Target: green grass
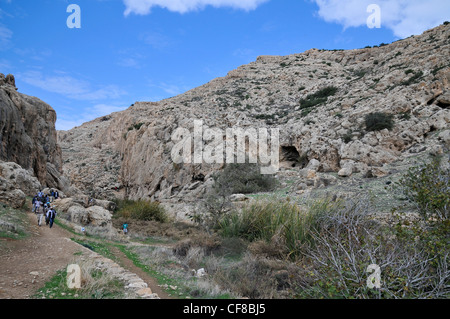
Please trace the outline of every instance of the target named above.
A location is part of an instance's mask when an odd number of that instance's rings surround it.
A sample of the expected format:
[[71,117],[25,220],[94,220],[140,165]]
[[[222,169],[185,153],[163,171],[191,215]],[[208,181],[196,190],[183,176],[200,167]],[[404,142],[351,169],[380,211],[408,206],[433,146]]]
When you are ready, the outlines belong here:
[[[195,277],[190,277],[188,278],[184,275],[176,275],[173,271],[169,275],[164,273],[163,270],[169,269],[171,264],[175,264],[174,261],[167,260],[162,264],[150,264],[147,262],[143,262],[139,253],[136,253],[132,247],[121,245],[119,248],[133,263],[137,267],[138,267],[147,273],[156,280],[159,285],[163,287],[166,292],[171,295],[172,298],[177,299],[195,298],[196,299],[230,299],[230,294],[224,293],[219,295],[211,296],[203,293],[199,293],[195,283],[199,280]],[[148,249],[157,249],[154,247],[148,247]],[[172,288],[176,287],[176,289]]]
[[145,200],[139,200],[135,201],[131,200],[116,200],[115,202],[117,206],[114,216],[116,218],[122,217],[131,219],[148,221],[152,220],[162,222],[167,222],[169,219],[167,214],[162,206],[158,203]]
[[100,242],[96,241],[79,239],[75,238],[71,238],[71,240],[107,258],[113,260],[117,262],[118,258],[111,252],[110,247],[112,246],[116,246],[119,244],[115,244],[104,242]]
[[253,201],[245,206],[241,212],[233,212],[225,216],[219,224],[219,231],[222,236],[227,237],[235,237],[242,238],[251,242],[262,240],[270,243],[275,241],[282,244],[278,247],[283,255],[294,257],[297,256],[299,245],[312,240],[309,234],[316,226],[322,215],[326,213],[338,205],[328,200],[316,200],[305,210],[301,209],[297,204],[288,200],[281,200],[278,198],[269,198],[269,199]]
[[[58,271],[50,280],[46,282],[44,286],[32,295],[31,299],[122,299],[124,296],[124,284],[119,280],[115,279],[111,280],[107,280],[101,284],[84,285],[79,289],[70,289],[67,285],[67,270],[63,269]],[[104,274],[100,271],[94,271],[96,270],[90,272],[90,280],[99,283]]]
[[[169,287],[179,287],[184,284],[180,281],[165,275],[157,271],[153,268],[146,264],[142,262],[138,254],[132,251],[133,249],[126,246],[122,245],[118,247],[126,256],[126,257],[132,261],[135,266],[140,268],[154,278],[155,278],[159,285],[167,285],[168,289],[165,291],[172,294],[177,292]],[[174,298],[184,299],[190,295],[185,290],[181,289],[181,294],[173,295]]]
[[0,238],[19,239],[23,239],[29,236],[29,234],[27,231],[28,218],[27,213],[27,208],[14,209],[4,204],[0,203]]

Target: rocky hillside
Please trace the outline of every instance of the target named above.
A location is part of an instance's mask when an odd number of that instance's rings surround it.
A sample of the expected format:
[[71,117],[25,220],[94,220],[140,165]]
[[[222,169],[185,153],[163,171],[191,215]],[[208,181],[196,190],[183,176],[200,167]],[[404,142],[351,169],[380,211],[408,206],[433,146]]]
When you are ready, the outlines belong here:
[[43,187],[54,187],[62,190],[68,187],[68,180],[61,177],[62,169],[62,155],[61,150],[57,142],[57,135],[55,127],[56,117],[56,113],[53,108],[38,98],[19,93],[15,85],[15,80],[13,75],[4,76],[0,73],[0,161],[9,162],[13,162],[21,166],[22,169],[29,171],[31,176],[35,176]]
[[[202,120],[205,127],[224,129],[229,127],[252,128],[267,127],[280,128],[280,161],[282,167],[301,171],[308,165],[314,172],[333,173],[341,179],[356,173],[369,174],[380,177],[389,174],[385,167],[409,154],[425,150],[434,154],[447,153],[450,142],[449,122],[450,118],[450,61],[448,57],[450,50],[450,25],[442,25],[418,35],[391,44],[346,51],[312,49],[302,53],[285,56],[259,56],[256,61],[233,70],[225,77],[215,79],[202,86],[175,97],[157,102],[137,102],[126,110],[100,118],[68,131],[58,131],[58,141],[62,148],[64,172],[78,188],[96,197],[110,198],[116,196],[134,198],[149,198],[170,204],[177,214],[189,202],[195,203],[210,181],[209,174],[221,167],[207,164],[174,164],[170,154],[174,144],[171,138],[174,131],[181,127],[193,130],[193,120]],[[367,127],[366,116],[375,111],[383,114],[381,130]]]

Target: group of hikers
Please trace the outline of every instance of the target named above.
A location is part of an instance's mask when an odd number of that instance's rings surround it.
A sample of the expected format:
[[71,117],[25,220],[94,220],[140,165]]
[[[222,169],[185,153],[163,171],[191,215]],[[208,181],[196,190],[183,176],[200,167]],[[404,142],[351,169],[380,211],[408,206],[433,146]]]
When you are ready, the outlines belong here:
[[55,209],[51,204],[54,200],[59,198],[59,195],[57,191],[51,190],[50,194],[46,194],[45,195],[43,191],[39,191],[33,198],[32,203],[33,205],[32,212],[36,214],[37,218],[38,226],[41,226],[42,220],[45,216],[46,225],[48,225],[51,229],[57,214]]

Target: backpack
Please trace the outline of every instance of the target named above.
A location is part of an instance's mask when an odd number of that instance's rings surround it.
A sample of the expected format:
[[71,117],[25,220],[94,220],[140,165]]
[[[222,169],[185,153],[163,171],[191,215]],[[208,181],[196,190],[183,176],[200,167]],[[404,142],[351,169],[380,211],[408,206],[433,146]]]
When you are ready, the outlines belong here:
[[54,209],[50,209],[52,210],[49,210],[49,218],[51,219],[55,219],[56,215],[56,211]]

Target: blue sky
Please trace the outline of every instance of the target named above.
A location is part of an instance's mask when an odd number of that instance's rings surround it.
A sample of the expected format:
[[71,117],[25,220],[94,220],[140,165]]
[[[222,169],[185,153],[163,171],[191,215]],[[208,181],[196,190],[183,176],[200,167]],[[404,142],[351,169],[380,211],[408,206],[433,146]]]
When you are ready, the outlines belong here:
[[[415,34],[419,34],[450,19],[450,1],[446,0],[275,0],[11,0],[0,0],[0,73],[14,74],[19,92],[38,97],[49,104],[56,110],[58,117],[56,128],[66,130],[103,115],[125,109],[137,101],[156,101],[177,95],[225,75],[231,70],[255,60],[260,55],[286,55],[303,52],[311,48],[328,49],[352,49],[387,43]],[[373,3],[381,7],[381,28],[369,28],[366,22],[371,13],[367,13],[367,6]],[[72,14],[66,10],[71,3],[80,6],[81,28],[67,28],[67,18]]]

